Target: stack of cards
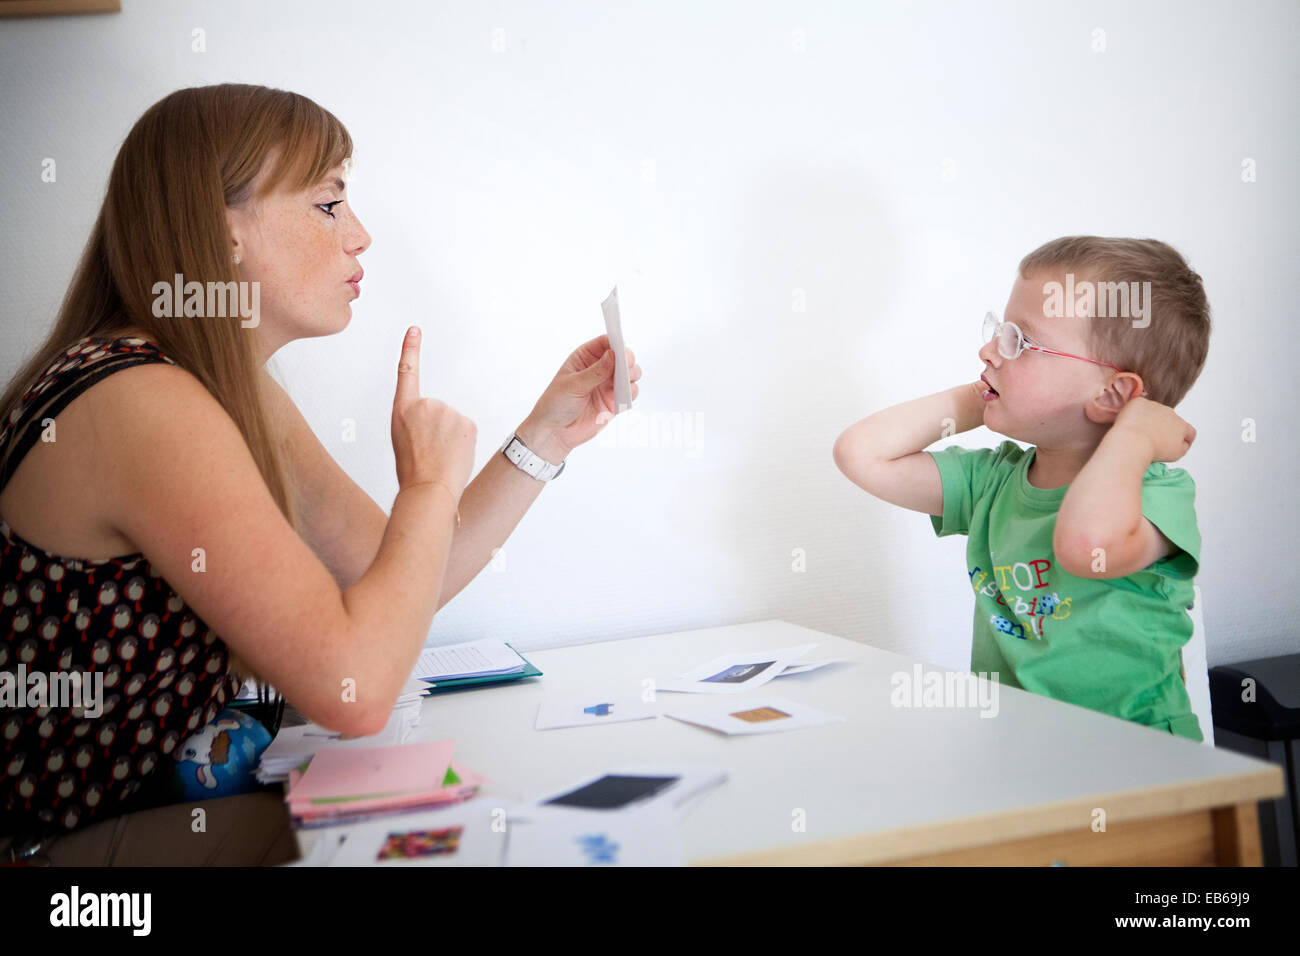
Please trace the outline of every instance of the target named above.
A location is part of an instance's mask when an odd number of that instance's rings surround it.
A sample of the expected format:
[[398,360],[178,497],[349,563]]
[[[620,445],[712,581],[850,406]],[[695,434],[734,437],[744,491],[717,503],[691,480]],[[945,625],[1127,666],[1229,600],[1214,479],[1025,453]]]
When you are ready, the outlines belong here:
[[420,703],[426,686],[417,681],[408,681],[404,687],[385,728],[377,734],[365,737],[347,737],[313,723],[304,723],[292,726],[282,726],[259,760],[256,776],[261,784],[287,781],[290,771],[307,763],[318,751],[340,749],[349,750],[398,745],[405,743],[420,720]]
[[305,771],[290,771],[286,799],[294,825],[306,828],[350,823],[397,812],[406,812],[459,802],[474,796],[486,779],[451,761],[455,741],[446,740],[389,747],[321,751],[314,756]]

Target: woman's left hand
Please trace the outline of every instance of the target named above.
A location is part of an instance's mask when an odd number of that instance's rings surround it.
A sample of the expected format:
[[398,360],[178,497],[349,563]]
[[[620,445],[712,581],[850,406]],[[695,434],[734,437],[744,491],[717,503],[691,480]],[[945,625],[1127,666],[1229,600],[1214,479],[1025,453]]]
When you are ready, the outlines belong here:
[[[520,435],[541,456],[554,462],[562,461],[571,450],[593,438],[620,409],[616,407],[614,393],[614,357],[607,335],[601,335],[579,346],[564,363],[519,430]],[[640,388],[635,384],[641,376],[641,369],[636,365],[633,351],[628,347],[627,354],[632,399],[636,399]],[[533,436],[531,443],[526,432]]]

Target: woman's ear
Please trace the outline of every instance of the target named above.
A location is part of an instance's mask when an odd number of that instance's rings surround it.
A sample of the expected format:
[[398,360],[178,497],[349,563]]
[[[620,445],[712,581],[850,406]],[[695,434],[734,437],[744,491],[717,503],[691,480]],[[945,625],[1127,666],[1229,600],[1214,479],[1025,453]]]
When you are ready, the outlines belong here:
[[251,205],[247,204],[239,207],[226,207],[225,212],[229,242],[229,255],[237,254],[247,262],[250,251],[250,239],[257,239],[259,223]]
[[1085,406],[1085,416],[1094,423],[1112,425],[1119,413],[1128,402],[1144,394],[1144,385],[1140,376],[1133,372],[1119,372],[1113,376]]
[[234,210],[227,207],[225,211],[228,235],[230,240],[230,254],[242,254],[241,241],[241,235],[243,231],[243,217]]

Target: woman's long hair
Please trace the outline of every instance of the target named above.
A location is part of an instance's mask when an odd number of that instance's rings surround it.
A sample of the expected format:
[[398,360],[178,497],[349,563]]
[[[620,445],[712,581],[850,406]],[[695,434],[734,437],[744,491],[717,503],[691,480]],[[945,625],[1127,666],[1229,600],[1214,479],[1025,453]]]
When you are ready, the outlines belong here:
[[[272,496],[292,527],[300,527],[281,442],[265,412],[256,340],[237,315],[230,318],[160,317],[153,315],[154,283],[171,283],[178,272],[187,282],[238,282],[225,210],[270,193],[283,184],[293,191],[308,188],[351,157],[353,142],[336,116],[300,94],[253,85],[223,84],[177,90],[150,107],[131,129],[115,158],[102,207],[50,333],[16,374],[0,398],[0,415],[15,407],[31,384],[79,339],[133,326],[149,334],[169,357],[200,380],[236,423]],[[254,179],[273,155],[275,163],[257,196],[253,195]],[[244,675],[252,672],[232,655],[231,670]]]

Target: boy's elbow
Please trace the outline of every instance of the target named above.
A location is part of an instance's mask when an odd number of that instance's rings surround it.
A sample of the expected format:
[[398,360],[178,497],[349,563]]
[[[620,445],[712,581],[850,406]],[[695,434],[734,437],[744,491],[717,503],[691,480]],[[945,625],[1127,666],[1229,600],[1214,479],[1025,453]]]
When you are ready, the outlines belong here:
[[1084,578],[1091,578],[1096,576],[1091,570],[1091,564],[1086,560],[1081,560],[1078,555],[1056,550],[1056,564],[1067,573],[1075,577]]
[[861,438],[851,434],[851,428],[840,435],[833,446],[833,460],[839,471],[855,483],[861,484],[869,462],[869,457],[865,452]]
[[1126,576],[1137,569],[1129,567],[1132,562],[1125,546],[1109,543],[1083,533],[1076,535],[1060,535],[1058,530],[1053,539],[1053,548],[1057,565],[1070,575],[1081,578],[1099,580]]
[[842,473],[846,472],[846,462],[847,449],[844,442],[844,435],[842,434],[835,442],[833,446],[833,460],[836,466]]
[[1063,532],[1059,524],[1053,536],[1053,549],[1057,565],[1063,570],[1076,577],[1085,578],[1104,577],[1106,548],[1096,542],[1086,533],[1075,533]]

